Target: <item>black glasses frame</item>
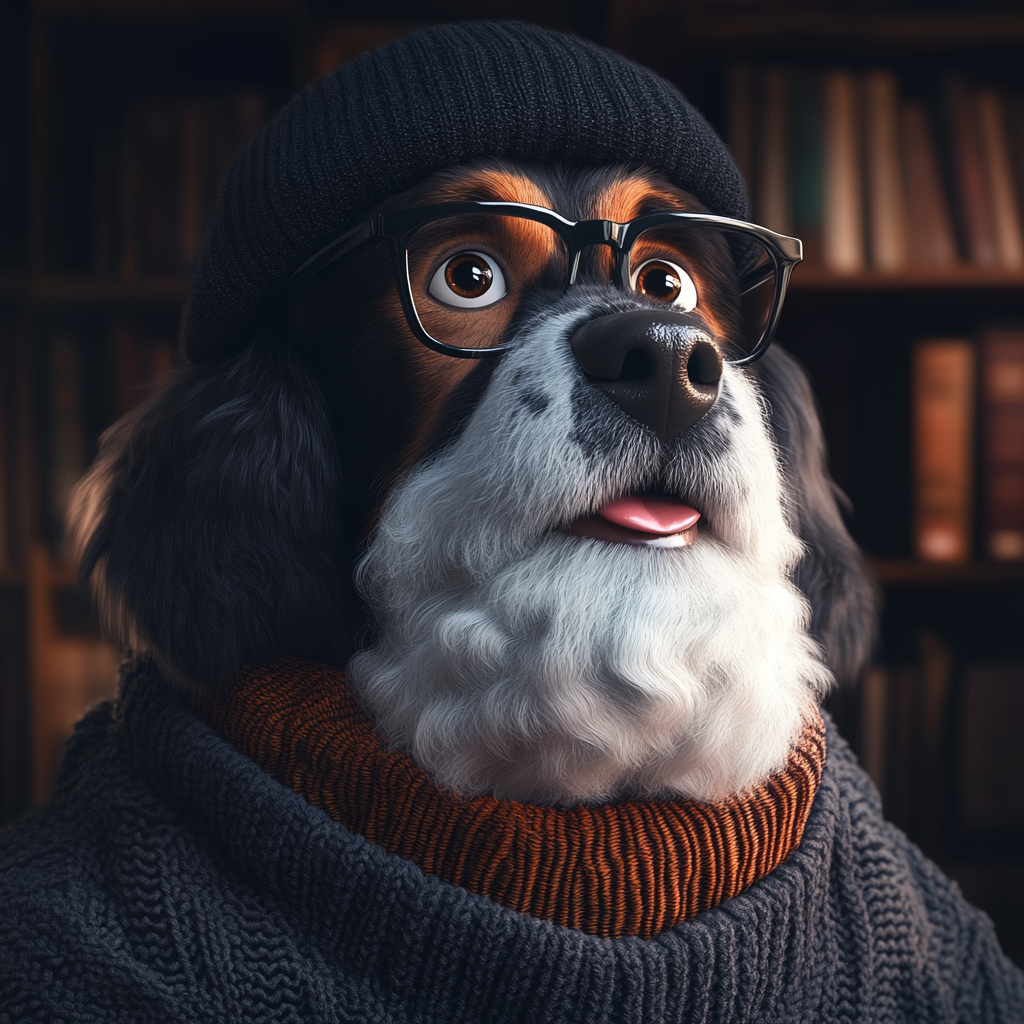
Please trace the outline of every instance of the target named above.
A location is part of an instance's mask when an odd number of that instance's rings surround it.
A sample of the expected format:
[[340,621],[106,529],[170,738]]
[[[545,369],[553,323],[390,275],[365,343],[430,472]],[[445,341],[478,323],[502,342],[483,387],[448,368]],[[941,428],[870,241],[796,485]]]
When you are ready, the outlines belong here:
[[408,244],[419,229],[432,220],[472,213],[486,213],[531,220],[547,226],[563,240],[567,251],[567,266],[562,294],[576,282],[582,250],[593,245],[607,244],[614,252],[616,284],[628,290],[627,257],[635,241],[644,231],[663,224],[680,221],[714,226],[735,234],[751,236],[764,246],[772,265],[762,264],[740,275],[740,295],[746,294],[775,275],[775,294],[762,336],[748,354],[728,361],[735,365],[749,364],[759,358],[772,342],[793,268],[803,259],[802,241],[754,224],[712,214],[667,211],[649,214],[625,223],[599,219],[574,222],[546,208],[521,203],[489,201],[461,201],[377,214],[328,243],[295,271],[288,283],[292,290],[374,238],[386,239],[391,250],[402,306],[409,324],[419,341],[434,351],[459,358],[485,358],[508,351],[510,343],[489,348],[462,348],[444,343],[430,335],[421,322],[412,297]]

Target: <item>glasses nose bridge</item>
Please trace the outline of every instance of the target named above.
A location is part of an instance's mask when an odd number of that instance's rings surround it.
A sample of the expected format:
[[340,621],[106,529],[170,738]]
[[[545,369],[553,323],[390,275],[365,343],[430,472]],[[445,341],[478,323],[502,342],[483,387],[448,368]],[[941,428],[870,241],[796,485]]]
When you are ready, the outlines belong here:
[[621,279],[621,269],[625,251],[623,247],[630,224],[606,219],[593,219],[578,222],[573,226],[569,243],[569,264],[565,290],[576,283],[582,252],[592,246],[605,245],[612,249],[614,264],[614,281]]

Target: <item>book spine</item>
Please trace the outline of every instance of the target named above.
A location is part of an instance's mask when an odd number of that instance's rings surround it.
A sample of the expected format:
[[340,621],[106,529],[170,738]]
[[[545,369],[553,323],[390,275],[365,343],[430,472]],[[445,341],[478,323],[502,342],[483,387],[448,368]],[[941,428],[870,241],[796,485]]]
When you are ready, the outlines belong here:
[[792,189],[790,203],[794,233],[803,240],[805,258],[811,263],[822,263],[824,190],[822,84],[820,75],[801,73],[793,76],[789,93],[790,159]]
[[133,322],[121,320],[114,323],[111,329],[110,340],[113,358],[116,405],[117,417],[123,416],[138,404],[140,396],[140,385],[143,384],[137,335]]
[[177,366],[177,355],[175,343],[171,341],[157,341],[151,344],[148,355],[148,383],[153,391],[160,391],[169,384],[168,374]]
[[1024,330],[989,330],[981,334],[979,340],[982,452],[983,535],[986,552],[991,558],[1002,561],[1024,561]]
[[881,794],[886,792],[887,742],[889,727],[890,680],[888,671],[884,666],[874,665],[866,673],[861,683],[860,698],[860,762]]
[[235,144],[236,150],[244,145],[256,135],[265,123],[267,116],[267,106],[265,98],[261,93],[250,90],[241,90],[233,94],[232,99],[235,121]]
[[827,266],[839,273],[853,273],[864,267],[863,217],[863,190],[861,176],[861,153],[856,82],[851,72],[835,71],[826,76],[824,87],[824,191],[823,236],[824,259]]
[[9,324],[6,318],[0,315],[0,574],[10,569],[13,550],[10,526],[12,517],[10,507],[10,484],[13,480],[12,466],[9,457],[9,434],[12,403],[9,394],[12,376],[10,372],[11,354],[13,339],[9,337]]
[[958,211],[969,260],[980,266],[996,266],[1000,262],[986,172],[983,161],[976,106],[970,87],[960,79],[954,77],[947,80],[944,89],[950,160],[957,186]]
[[758,217],[765,226],[785,234],[792,233],[787,145],[786,102],[787,87],[786,74],[782,69],[773,68],[765,71],[763,81],[763,102],[757,201]]
[[943,185],[934,138],[926,104],[916,101],[906,101],[901,106],[906,205],[912,261],[923,266],[948,266],[957,262],[958,254],[949,208]]
[[147,97],[139,101],[135,138],[137,149],[137,197],[136,220],[138,230],[137,247],[140,273],[153,275],[179,272],[182,268],[180,256],[181,144],[181,120],[179,104],[167,97]]
[[730,148],[737,166],[747,185],[749,193],[753,194],[755,183],[755,159],[754,70],[749,64],[741,63],[730,66],[728,80],[728,135]]
[[202,149],[203,141],[204,101],[190,98],[182,101],[180,111],[181,131],[179,218],[179,260],[182,268],[190,268],[202,240],[205,227],[202,192]]
[[1001,97],[995,91],[985,90],[976,95],[978,126],[988,193],[990,197],[996,244],[1000,263],[1006,268],[1017,269],[1024,267],[1024,240],[1021,229],[1020,213],[1014,188]]
[[108,277],[114,275],[117,266],[116,251],[116,224],[117,186],[116,168],[117,164],[115,125],[105,123],[99,126],[94,137],[94,196],[93,219],[93,248],[92,269],[95,274]]
[[921,559],[931,561],[966,561],[971,555],[973,472],[974,350],[970,341],[961,339],[935,339],[918,342],[913,352],[912,389],[914,536],[916,553]]
[[866,72],[863,81],[865,143],[865,170],[871,262],[874,267],[885,272],[893,272],[904,268],[908,261],[908,243],[899,138],[898,85],[894,73],[883,70]]
[[137,111],[133,109],[122,123],[121,138],[121,165],[120,184],[121,188],[120,229],[120,252],[121,274],[124,279],[130,281],[136,279],[139,273],[139,260],[138,245],[139,225],[138,221],[139,189]]
[[1012,183],[1019,213],[1024,218],[1024,95],[1013,93],[1003,94],[1004,133],[1007,141]]
[[82,366],[78,340],[72,335],[61,332],[51,336],[48,347],[49,477],[49,509],[52,531],[56,538],[60,533],[72,488],[84,472],[87,464],[85,435],[82,406]]
[[961,709],[957,722],[956,748],[962,752],[957,781],[958,823],[966,830],[992,830],[1007,831],[1024,829],[1024,747],[1020,742],[1020,722],[1024,720],[1024,661],[983,662],[965,665],[963,672]]

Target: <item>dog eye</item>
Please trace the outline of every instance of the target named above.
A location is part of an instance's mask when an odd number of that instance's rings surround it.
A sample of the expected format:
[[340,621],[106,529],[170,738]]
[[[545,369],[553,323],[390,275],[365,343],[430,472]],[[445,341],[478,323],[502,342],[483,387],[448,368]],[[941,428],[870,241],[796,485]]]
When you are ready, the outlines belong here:
[[506,284],[502,271],[494,259],[480,252],[470,251],[456,254],[443,263],[434,273],[428,287],[428,292],[432,297],[445,304],[462,308],[481,308],[491,305],[506,295]]
[[686,271],[675,264],[665,260],[649,260],[640,266],[631,277],[631,287],[646,298],[669,304],[683,311],[690,311],[697,307],[697,295],[694,283]]

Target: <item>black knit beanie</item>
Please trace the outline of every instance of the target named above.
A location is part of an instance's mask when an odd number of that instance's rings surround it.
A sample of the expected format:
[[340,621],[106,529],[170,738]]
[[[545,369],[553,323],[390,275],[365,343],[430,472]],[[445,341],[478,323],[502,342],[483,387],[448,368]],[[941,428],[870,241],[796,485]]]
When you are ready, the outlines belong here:
[[727,149],[704,119],[671,84],[623,57],[578,38],[521,23],[477,22],[422,29],[348,63],[298,93],[238,156],[229,172],[210,234],[198,256],[181,326],[181,346],[189,362],[213,361],[235,353],[246,345],[246,330],[267,301],[301,263],[352,224],[361,213],[445,167],[484,157],[646,165],[662,172],[716,213],[745,219],[748,209],[744,183]]

